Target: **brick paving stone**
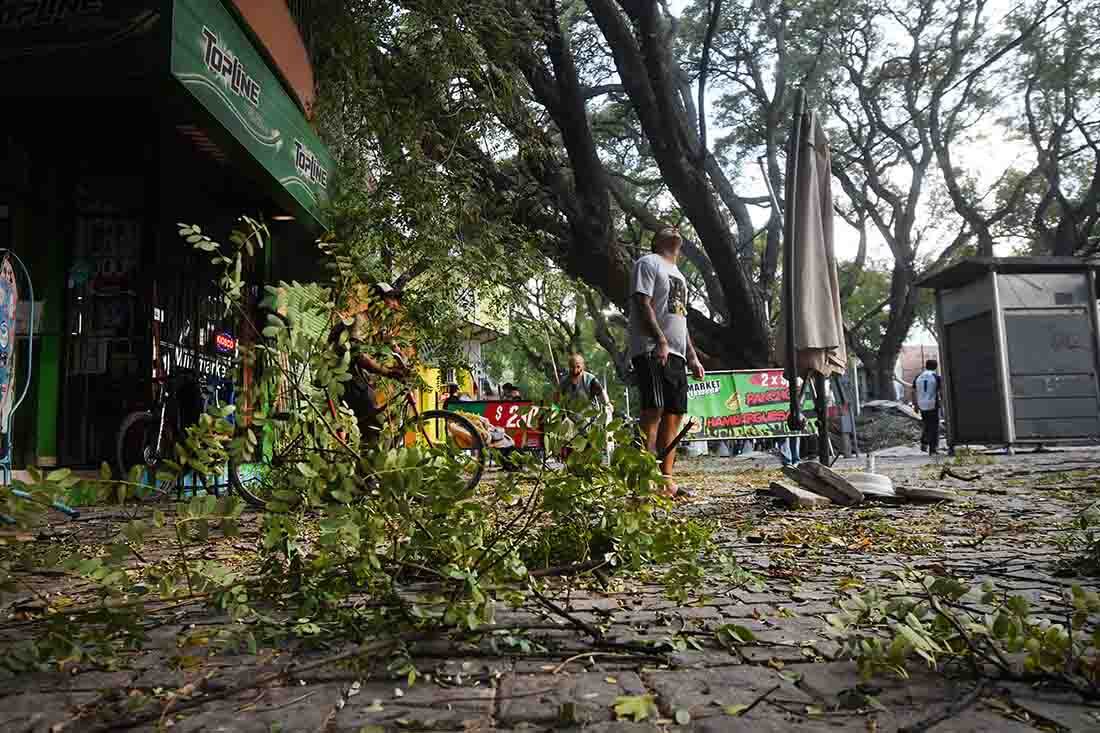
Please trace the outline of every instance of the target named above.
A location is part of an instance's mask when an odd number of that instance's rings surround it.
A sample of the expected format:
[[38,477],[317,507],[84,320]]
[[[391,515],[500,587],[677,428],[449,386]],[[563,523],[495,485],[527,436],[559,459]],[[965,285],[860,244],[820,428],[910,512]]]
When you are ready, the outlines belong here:
[[341,696],[341,686],[334,684],[266,688],[258,696],[255,691],[247,692],[237,698],[215,702],[198,712],[169,717],[175,722],[170,729],[173,733],[269,733],[273,728],[288,731],[312,731],[321,729],[336,709],[336,705]]
[[686,619],[712,619],[721,618],[722,614],[719,608],[711,606],[704,606],[700,607],[685,607],[678,610],[676,614]]
[[[626,657],[620,658],[601,658],[597,657],[574,660],[561,670],[573,674],[584,672],[600,673],[604,675],[613,674],[621,670],[636,671],[640,666],[636,659]],[[516,660],[509,671],[516,676],[533,675],[546,675],[551,674],[560,667],[569,657],[564,656],[559,660]],[[655,666],[663,666],[656,663],[651,663]]]
[[748,604],[740,603],[719,606],[719,611],[722,616],[728,619],[754,619],[758,614],[769,615],[773,615],[778,612],[778,608],[767,604]]
[[127,688],[135,676],[135,672],[129,670],[112,672],[89,671],[77,674],[55,673],[40,673],[24,674],[11,679],[4,679],[0,684],[0,698],[11,695],[36,692],[40,693],[55,692],[97,692]]
[[597,610],[609,612],[617,612],[622,610],[618,600],[613,598],[605,598],[595,597],[593,598],[573,598],[570,603],[569,609],[578,611],[593,610]]
[[[734,717],[722,714],[702,719],[692,726],[692,731],[699,733],[834,733],[838,730],[837,720],[829,721],[793,716],[783,711],[765,706],[760,706],[746,715]],[[862,725],[853,725],[851,729],[868,730]]]
[[1078,694],[1036,690],[1023,684],[1005,684],[1006,690],[1011,696],[1012,702],[1034,716],[1057,724],[1071,731],[1100,731],[1100,705],[1093,703],[1086,703]]
[[167,665],[148,668],[142,671],[131,683],[132,687],[147,690],[155,688],[177,689],[202,676],[194,671],[183,670]]
[[55,693],[31,693],[8,696],[0,699],[0,730],[24,733],[46,733],[55,725],[69,721],[76,716],[79,708],[95,701],[99,696],[95,693]]
[[[428,660],[416,659],[416,666],[423,673],[430,674],[450,679],[458,677],[468,678],[486,676],[490,677],[502,675],[511,671],[512,664],[506,660],[498,659],[473,659],[451,658],[450,659]],[[396,680],[402,675],[395,675]]]
[[640,624],[654,624],[658,622],[660,618],[657,611],[639,610],[631,610],[618,613],[614,618],[614,623],[619,624],[635,625]]
[[740,646],[738,652],[746,662],[754,664],[766,664],[774,660],[787,664],[804,662],[813,657],[812,649],[808,655],[801,646]]
[[763,605],[780,606],[789,601],[789,597],[773,592],[756,593],[740,591],[736,591],[733,593],[740,602],[750,606],[757,605]]
[[708,667],[725,666],[740,663],[740,656],[725,650],[715,649],[708,649],[698,650],[690,649],[683,651],[677,652],[670,655],[671,666],[678,668],[683,667]]
[[[1001,716],[993,711],[965,711],[957,716],[937,725],[933,730],[937,733],[1011,733],[1036,733],[1036,728],[1026,724]],[[882,733],[894,733],[890,729],[886,728]]]
[[671,717],[679,710],[687,710],[695,720],[717,715],[726,717],[722,710],[723,706],[741,704],[748,705],[777,684],[781,687],[773,695],[802,703],[812,703],[812,699],[769,667],[742,665],[701,670],[654,671],[644,673],[646,682],[658,694],[658,704],[664,716]]
[[831,662],[824,663],[788,666],[786,670],[800,675],[799,688],[819,699],[826,707],[862,705],[862,694],[871,694],[891,712],[880,715],[880,722],[890,724],[882,731],[911,724],[929,717],[935,712],[969,691],[969,685],[960,685],[923,667],[913,666],[909,671],[910,677],[904,680],[888,676],[877,677],[867,683],[862,680],[854,662]]
[[[487,685],[445,687],[427,682],[418,682],[412,686],[372,682],[362,685],[358,694],[348,699],[346,704],[336,715],[332,725],[328,730],[343,733],[357,733],[365,726],[397,727],[407,730],[442,730],[491,725],[496,689]],[[399,688],[402,692],[401,697],[394,694]]]
[[624,671],[604,674],[587,672],[579,674],[544,675],[525,677],[510,675],[501,681],[498,705],[497,724],[505,728],[520,723],[549,724],[559,721],[564,705],[572,705],[574,721],[578,723],[592,723],[612,720],[614,700],[620,696],[633,696],[647,694],[639,676],[635,672]]
[[645,721],[638,723],[630,721],[608,721],[580,727],[573,727],[554,729],[560,733],[662,733],[665,729],[652,722]]
[[784,606],[784,608],[804,617],[817,617],[836,612],[836,608],[831,602],[817,601],[808,602]]

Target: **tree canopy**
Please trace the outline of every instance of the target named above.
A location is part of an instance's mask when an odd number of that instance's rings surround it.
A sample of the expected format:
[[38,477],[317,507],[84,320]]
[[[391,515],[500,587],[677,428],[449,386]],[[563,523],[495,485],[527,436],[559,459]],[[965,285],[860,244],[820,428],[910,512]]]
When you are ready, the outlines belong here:
[[[785,148],[794,90],[801,87],[827,124],[833,151],[838,226],[854,226],[860,241],[848,282],[859,288],[869,248],[880,242],[890,257],[888,282],[873,339],[850,331],[849,343],[878,378],[880,392],[919,310],[918,277],[967,253],[991,254],[1001,244],[1059,255],[1095,250],[1100,194],[1096,63],[1098,3],[1094,0],[1030,0],[1006,9],[985,0],[832,1],[693,0],[676,9],[656,0],[444,0],[432,3],[328,0],[318,24],[319,123],[342,163],[338,232],[358,247],[362,259],[400,279],[424,278],[443,292],[475,282],[507,294],[508,309],[529,307],[530,285],[554,269],[577,281],[601,314],[627,306],[629,267],[661,222],[680,224],[693,293],[688,322],[708,367],[748,367],[769,364],[781,235],[779,220],[758,172],[764,170],[782,201]],[[999,139],[1020,153],[997,171],[974,163],[973,146]]]

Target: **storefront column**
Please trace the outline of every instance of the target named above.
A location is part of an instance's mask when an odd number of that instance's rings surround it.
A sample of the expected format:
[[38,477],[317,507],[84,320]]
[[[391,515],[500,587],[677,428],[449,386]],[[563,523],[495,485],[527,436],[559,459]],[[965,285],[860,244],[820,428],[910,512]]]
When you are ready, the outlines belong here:
[[[35,274],[36,298],[45,301],[41,324],[41,352],[34,369],[38,370],[37,388],[37,409],[35,454],[39,466],[47,467],[56,466],[58,462],[58,420],[62,370],[64,357],[63,340],[66,274],[66,248],[64,240],[64,230],[60,225],[63,213],[59,204],[61,198],[56,173],[49,183],[48,189],[55,194],[47,198],[50,202],[48,216],[39,221],[41,228],[28,233],[38,240],[44,251],[39,263],[39,272]],[[28,245],[36,243],[25,239]]]

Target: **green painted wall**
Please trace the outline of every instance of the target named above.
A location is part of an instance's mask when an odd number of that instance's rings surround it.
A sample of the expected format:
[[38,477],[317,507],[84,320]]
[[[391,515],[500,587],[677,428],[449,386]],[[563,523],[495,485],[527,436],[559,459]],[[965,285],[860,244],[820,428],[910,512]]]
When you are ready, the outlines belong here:
[[66,247],[60,223],[63,219],[58,203],[62,201],[57,180],[54,176],[48,184],[53,195],[49,197],[49,211],[37,218],[35,231],[29,232],[31,240],[26,243],[39,253],[33,274],[37,300],[46,300],[41,324],[40,357],[34,368],[37,373],[37,414],[34,452],[39,466],[56,465],[58,454],[58,419],[63,357],[63,320],[66,274]]

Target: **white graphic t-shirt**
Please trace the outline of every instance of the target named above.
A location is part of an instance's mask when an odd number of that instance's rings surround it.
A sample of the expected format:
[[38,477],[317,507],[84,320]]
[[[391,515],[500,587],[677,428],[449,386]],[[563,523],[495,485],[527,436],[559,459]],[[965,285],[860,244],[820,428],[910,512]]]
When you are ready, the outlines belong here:
[[[686,279],[675,264],[671,264],[663,257],[654,253],[640,258],[634,265],[631,285],[633,294],[643,294],[651,297],[658,324],[667,339],[670,353],[686,359],[687,341],[687,328]],[[656,348],[656,341],[650,335],[644,324],[639,308],[632,298],[630,314],[630,356],[634,357],[648,353]]]

